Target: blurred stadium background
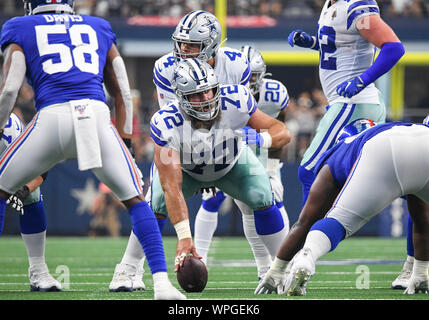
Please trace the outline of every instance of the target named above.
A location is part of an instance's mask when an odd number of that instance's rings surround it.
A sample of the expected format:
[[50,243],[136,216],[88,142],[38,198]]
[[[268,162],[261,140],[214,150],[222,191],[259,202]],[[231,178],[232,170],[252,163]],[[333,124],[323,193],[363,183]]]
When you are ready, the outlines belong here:
[[[298,28],[315,33],[323,0],[118,0],[75,0],[76,12],[104,17],[110,22],[118,38],[118,45],[125,60],[133,93],[135,112],[133,141],[136,152],[136,159],[148,186],[149,170],[152,159],[153,147],[148,128],[150,117],[158,108],[155,89],[152,79],[153,64],[157,58],[172,50],[171,35],[181,16],[192,10],[204,9],[217,15],[222,24],[227,46],[238,49],[243,45],[251,45],[262,52],[273,78],[285,83],[291,97],[286,122],[294,137],[282,155],[284,164],[282,171],[285,188],[285,204],[292,224],[298,219],[301,203],[301,186],[297,177],[297,168],[302,155],[312,137],[318,122],[325,112],[326,100],[322,92],[318,75],[318,53],[288,46],[287,37],[291,30]],[[407,52],[398,65],[387,75],[381,78],[377,83],[389,108],[388,116],[390,121],[398,120],[421,122],[429,111],[429,0],[378,0],[382,16],[404,43]],[[129,236],[131,224],[128,215],[107,190],[102,188],[93,173],[77,171],[76,161],[67,161],[53,168],[42,188],[48,217],[48,235],[101,236]],[[403,201],[399,200],[361,230],[357,235],[368,236],[405,237],[407,211]],[[221,208],[221,215],[215,236],[230,236],[243,235],[241,216],[233,203],[226,201]],[[22,88],[14,111],[22,116],[26,123],[34,116],[33,92],[26,83]],[[4,23],[8,18],[24,14],[22,0],[1,0],[0,5],[0,24]],[[4,234],[18,235],[20,230],[16,212],[7,211]],[[192,223],[200,204],[200,195],[188,200]],[[174,230],[169,223],[164,230],[164,235],[174,235]]]

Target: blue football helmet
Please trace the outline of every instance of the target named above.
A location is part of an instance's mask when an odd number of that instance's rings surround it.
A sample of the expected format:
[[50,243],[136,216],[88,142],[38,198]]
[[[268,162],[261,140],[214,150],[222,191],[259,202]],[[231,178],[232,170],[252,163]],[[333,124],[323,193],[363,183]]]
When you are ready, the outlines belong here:
[[358,134],[370,128],[375,126],[376,124],[373,120],[369,119],[360,118],[353,121],[344,127],[338,134],[335,144],[347,138]]
[[70,13],[74,13],[74,0],[23,0],[24,4],[24,10],[25,8],[26,15],[30,15],[47,12]]

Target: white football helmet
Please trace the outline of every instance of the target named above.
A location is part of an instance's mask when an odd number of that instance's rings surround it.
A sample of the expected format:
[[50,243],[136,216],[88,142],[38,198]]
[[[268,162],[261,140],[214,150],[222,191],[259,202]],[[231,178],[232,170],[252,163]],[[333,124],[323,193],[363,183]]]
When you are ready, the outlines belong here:
[[[220,107],[219,102],[220,95],[219,82],[212,67],[207,63],[197,59],[193,58],[180,61],[177,65],[172,83],[172,85],[179,100],[180,106],[186,114],[199,120],[206,121],[213,120],[218,115]],[[213,98],[203,102],[189,102],[189,95],[210,90],[208,89],[213,89]]]
[[24,129],[24,125],[20,119],[16,114],[12,113],[11,113],[10,117],[7,123],[4,128],[3,132],[1,136],[1,142],[3,146],[2,148],[7,147],[22,133]]
[[45,12],[56,12],[67,13],[74,14],[74,0],[23,0],[26,15],[30,15],[37,14]]
[[[221,43],[221,25],[217,18],[211,13],[201,10],[193,11],[184,16],[179,22],[172,36],[172,39],[174,43],[174,55],[178,58],[186,59],[187,58],[197,58],[204,61],[207,61],[216,55]],[[196,44],[200,45],[200,50],[198,55],[192,54],[186,54],[181,52],[180,45],[182,43]]]
[[[252,76],[249,82],[249,87],[253,95],[259,92],[261,87],[263,83],[263,78],[272,74],[266,73],[266,65],[262,56],[260,52],[248,45],[240,47],[241,52],[246,56],[249,63]],[[254,76],[254,75],[256,75],[256,80]]]

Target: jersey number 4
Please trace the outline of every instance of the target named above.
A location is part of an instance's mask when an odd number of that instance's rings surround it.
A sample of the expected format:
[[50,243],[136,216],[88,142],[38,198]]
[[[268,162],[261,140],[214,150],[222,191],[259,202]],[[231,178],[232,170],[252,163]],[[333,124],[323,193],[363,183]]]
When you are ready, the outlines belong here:
[[[42,65],[44,72],[51,74],[69,71],[74,65],[83,72],[99,74],[99,57],[97,53],[99,46],[96,32],[90,25],[74,25],[68,29],[63,25],[59,24],[57,25],[43,25],[35,27],[38,48],[40,56],[50,55],[54,54],[59,55],[59,59],[50,59],[45,61]],[[65,34],[69,36],[73,49],[62,43],[49,43],[48,38],[51,35],[57,35],[60,34]],[[88,42],[83,42],[82,35],[87,35]]]

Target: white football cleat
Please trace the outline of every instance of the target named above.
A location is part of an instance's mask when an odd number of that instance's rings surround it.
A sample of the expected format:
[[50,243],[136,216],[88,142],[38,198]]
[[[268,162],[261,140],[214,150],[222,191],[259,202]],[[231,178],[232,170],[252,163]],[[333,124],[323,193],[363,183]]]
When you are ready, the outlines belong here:
[[142,270],[137,270],[135,275],[132,279],[133,290],[146,290],[146,287],[143,281],[144,269],[140,269]]
[[28,272],[29,276],[30,284],[30,291],[35,292],[33,291],[48,292],[56,292],[61,291],[61,284],[55,279],[52,276],[49,272],[48,268],[46,264],[42,264],[38,265],[35,265],[29,268]]
[[133,278],[135,277],[136,271],[136,267],[131,265],[125,264],[117,264],[115,268],[114,274],[109,286],[109,292],[133,292]]
[[293,260],[294,262],[291,271],[287,280],[285,284],[285,292],[287,296],[306,296],[306,286],[310,278],[315,272],[315,264],[310,248],[303,248],[297,255]]
[[154,299],[157,300],[185,300],[187,299],[185,295],[183,294],[177,289],[168,281],[169,282],[163,282],[162,285],[154,285]]
[[407,289],[412,272],[413,268],[413,262],[405,261],[405,262],[401,271],[397,278],[392,282],[391,288],[394,289],[398,289],[403,290]]

